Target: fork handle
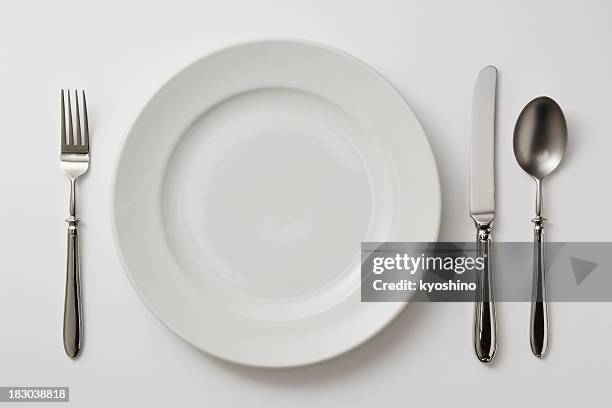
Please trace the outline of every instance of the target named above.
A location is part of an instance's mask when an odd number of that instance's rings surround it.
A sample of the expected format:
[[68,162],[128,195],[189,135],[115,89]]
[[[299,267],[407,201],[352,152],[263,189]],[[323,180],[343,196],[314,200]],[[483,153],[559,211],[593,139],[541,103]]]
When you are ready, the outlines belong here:
[[82,325],[80,282],[79,249],[78,220],[73,215],[67,219],[68,224],[67,245],[67,268],[65,298],[64,312],[63,335],[64,348],[66,353],[69,357],[74,358],[78,355],[81,349],[83,336]]

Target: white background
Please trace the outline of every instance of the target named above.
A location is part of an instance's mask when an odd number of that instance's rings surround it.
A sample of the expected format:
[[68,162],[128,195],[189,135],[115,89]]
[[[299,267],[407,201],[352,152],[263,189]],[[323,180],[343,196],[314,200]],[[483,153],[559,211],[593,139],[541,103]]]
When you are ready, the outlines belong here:
[[[361,348],[329,362],[300,369],[269,371],[239,367],[210,358],[177,338],[153,317],[135,294],[121,268],[112,240],[109,205],[112,168],[126,131],[149,97],[173,74],[197,58],[226,45],[266,37],[302,37],[336,46],[371,64],[398,87],[422,122],[438,161],[445,203],[440,240],[471,240],[475,232],[468,216],[467,169],[469,110],[474,79],[481,66],[494,63],[499,69],[497,222],[496,240],[530,240],[535,185],[515,164],[511,148],[513,123],[524,104],[545,93],[558,101],[566,113],[570,133],[567,160],[545,187],[548,238],[558,241],[612,241],[610,174],[612,142],[612,2],[603,1],[328,1],[171,1],[23,2],[0,0],[0,129],[2,153],[0,161],[0,226],[0,385],[70,385],[72,406],[233,406],[306,407],[339,406],[426,406],[436,405],[516,407],[519,402],[534,406],[612,405],[612,304],[552,304],[551,309],[551,342],[548,356],[540,361],[531,355],[528,339],[529,304],[498,304],[499,350],[494,365],[484,366],[474,358],[471,342],[472,304],[411,304],[391,326]],[[86,325],[85,350],[77,362],[64,356],[61,339],[68,184],[58,165],[59,88],[78,87],[87,89],[93,141],[92,167],[81,185],[82,250]]]

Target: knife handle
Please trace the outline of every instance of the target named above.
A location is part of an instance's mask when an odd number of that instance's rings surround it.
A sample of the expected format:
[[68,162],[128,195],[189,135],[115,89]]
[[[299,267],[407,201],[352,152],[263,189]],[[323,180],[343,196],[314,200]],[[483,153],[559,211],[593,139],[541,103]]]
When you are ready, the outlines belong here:
[[533,278],[530,331],[530,343],[533,354],[538,357],[542,357],[546,351],[548,340],[548,312],[546,294],[545,259],[544,256],[544,231],[543,224],[546,220],[540,216],[532,220],[534,223],[534,242],[533,265]]
[[484,259],[484,265],[482,269],[477,271],[476,281],[477,285],[476,292],[474,326],[474,333],[473,338],[475,351],[478,358],[481,362],[486,363],[491,361],[495,355],[497,342],[496,333],[496,322],[495,307],[492,278],[492,266],[490,250],[491,244],[490,224],[485,226],[478,226],[477,247],[477,257]]

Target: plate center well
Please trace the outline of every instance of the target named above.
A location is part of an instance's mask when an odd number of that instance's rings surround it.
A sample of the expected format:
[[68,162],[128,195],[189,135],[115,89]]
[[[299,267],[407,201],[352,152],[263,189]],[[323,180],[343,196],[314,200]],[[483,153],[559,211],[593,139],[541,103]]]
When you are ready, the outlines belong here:
[[203,287],[222,284],[227,290],[260,298],[286,299],[320,292],[358,272],[360,244],[371,228],[374,202],[370,175],[355,143],[364,132],[352,117],[332,102],[302,91],[278,88],[267,88],[239,94],[220,103],[200,116],[184,134],[169,161],[162,196],[163,219],[169,244],[184,270]]

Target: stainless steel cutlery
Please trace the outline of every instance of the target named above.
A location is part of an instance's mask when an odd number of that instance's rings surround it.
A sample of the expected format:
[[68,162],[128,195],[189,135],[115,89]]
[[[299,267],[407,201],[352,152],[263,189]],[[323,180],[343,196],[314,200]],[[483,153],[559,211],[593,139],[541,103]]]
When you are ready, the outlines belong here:
[[[492,261],[492,229],[495,218],[495,133],[497,69],[493,66],[487,66],[480,71],[476,80],[471,109],[471,133],[469,167],[470,177],[470,215],[476,225],[476,243],[477,257],[484,259],[484,267],[477,272],[473,335],[474,350],[478,359],[485,363],[492,361],[495,355],[497,346],[497,331]],[[558,167],[564,155],[567,142],[567,126],[562,110],[556,102],[547,97],[539,97],[530,102],[519,115],[514,131],[513,148],[517,162],[524,171],[533,177],[536,183],[536,208],[534,222],[533,288],[530,333],[531,350],[540,358],[546,351],[548,340],[548,312],[546,300],[546,279],[544,251],[544,227],[542,192],[542,180]],[[60,161],[62,169],[70,181],[70,194],[68,223],[67,262],[63,333],[64,348],[67,355],[73,359],[80,353],[83,343],[83,316],[82,312],[79,243],[79,231],[77,213],[77,180],[89,169],[90,155],[90,141],[85,91],[72,93],[61,90],[61,148]]]
[[534,178],[536,185],[536,197],[534,228],[533,277],[530,334],[531,351],[538,357],[543,356],[546,351],[548,342],[548,311],[546,297],[546,277],[544,247],[544,224],[546,220],[542,215],[543,210],[542,183],[543,179],[555,170],[561,162],[565,152],[567,141],[567,127],[564,115],[558,104],[549,97],[540,97],[533,100],[523,109],[518,118],[514,129],[513,148],[516,160],[522,169]]
[[[476,294],[473,338],[476,355],[481,362],[492,361],[496,351],[496,322],[491,255],[491,230],[495,216],[495,141],[496,67],[488,66],[480,71],[475,84],[472,106],[470,156],[470,214],[477,227],[477,257],[484,258],[484,268],[476,274]],[[530,329],[530,343],[533,354],[540,358],[545,354],[548,343],[548,316],[544,243],[544,226],[542,188],[543,179],[552,173],[562,161],[567,143],[567,124],[562,110],[555,101],[547,97],[540,97],[531,101],[521,112],[514,127],[513,142],[514,155],[520,167],[536,181],[536,200],[534,225],[533,277]]]
[[470,159],[470,214],[475,223],[477,231],[477,256],[484,258],[484,269],[477,274],[477,292],[475,302],[474,329],[473,338],[475,351],[479,360],[483,362],[490,362],[495,355],[497,342],[495,306],[490,248],[491,244],[491,231],[495,215],[495,153],[495,119],[496,85],[497,69],[492,66],[488,66],[481,70],[477,78],[473,96]]
[[82,104],[79,106],[79,96],[76,90],[74,94],[74,119],[70,91],[61,90],[61,148],[60,161],[62,169],[70,181],[70,193],[68,225],[67,258],[67,266],[63,334],[65,352],[70,358],[75,358],[81,350],[83,341],[83,322],[80,283],[79,234],[78,229],[76,190],[78,178],[88,171],[90,155],[89,131],[85,92],[82,92]]

